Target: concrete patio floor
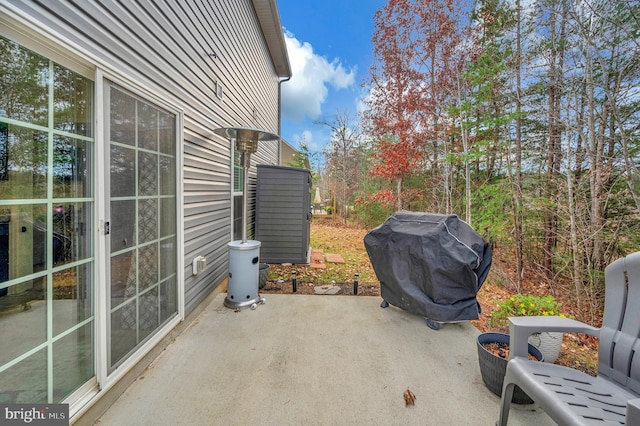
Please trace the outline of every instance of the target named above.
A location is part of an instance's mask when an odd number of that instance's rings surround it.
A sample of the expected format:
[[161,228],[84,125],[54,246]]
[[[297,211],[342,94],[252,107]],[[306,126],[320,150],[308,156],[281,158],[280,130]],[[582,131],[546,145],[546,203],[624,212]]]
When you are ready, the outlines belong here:
[[[223,306],[224,294],[219,294],[191,325],[157,358],[95,424],[102,425],[421,425],[493,425],[498,416],[499,399],[484,386],[479,371],[475,341],[478,331],[468,323],[448,324],[438,331],[429,329],[422,318],[393,307],[380,309],[381,298],[360,296],[266,295],[266,304],[255,309],[236,312]],[[536,405],[512,406],[509,425],[550,425],[555,424]],[[415,406],[406,406],[403,395],[407,387],[416,395]]]

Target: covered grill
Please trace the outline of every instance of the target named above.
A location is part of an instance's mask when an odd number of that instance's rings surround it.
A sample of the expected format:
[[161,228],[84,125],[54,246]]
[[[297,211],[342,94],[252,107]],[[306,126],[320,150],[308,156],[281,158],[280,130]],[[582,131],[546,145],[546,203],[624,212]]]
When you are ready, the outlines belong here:
[[381,295],[384,301],[401,308],[411,313],[426,317],[430,327],[438,329],[441,323],[479,319],[480,307],[475,297],[491,268],[491,246],[465,222],[455,215],[447,215],[398,211],[381,225],[366,234],[364,244],[381,286]]

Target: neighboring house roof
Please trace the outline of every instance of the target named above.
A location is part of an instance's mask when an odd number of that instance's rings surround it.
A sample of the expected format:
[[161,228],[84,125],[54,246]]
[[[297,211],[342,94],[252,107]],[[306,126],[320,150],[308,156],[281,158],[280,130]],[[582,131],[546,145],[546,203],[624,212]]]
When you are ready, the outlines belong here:
[[292,76],[292,73],[289,61],[281,23],[278,8],[275,0],[252,0],[259,21],[276,71],[279,77],[288,78]]

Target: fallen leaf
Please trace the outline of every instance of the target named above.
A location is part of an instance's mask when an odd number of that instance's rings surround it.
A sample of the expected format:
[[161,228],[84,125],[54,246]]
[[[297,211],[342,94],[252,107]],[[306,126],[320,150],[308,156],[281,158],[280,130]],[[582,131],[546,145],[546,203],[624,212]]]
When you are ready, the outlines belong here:
[[415,405],[415,401],[416,397],[410,390],[408,387],[407,390],[404,392],[405,406],[414,405]]

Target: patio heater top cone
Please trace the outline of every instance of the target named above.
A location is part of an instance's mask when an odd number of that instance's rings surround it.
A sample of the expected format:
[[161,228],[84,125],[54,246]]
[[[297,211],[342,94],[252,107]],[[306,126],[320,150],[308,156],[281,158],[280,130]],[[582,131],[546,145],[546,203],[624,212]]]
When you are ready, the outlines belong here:
[[213,131],[217,134],[235,141],[235,148],[241,155],[241,162],[243,169],[242,236],[241,240],[232,241],[228,244],[229,254],[229,273],[227,297],[225,298],[224,305],[229,308],[236,309],[247,307],[256,308],[258,303],[265,303],[265,299],[260,297],[258,293],[259,285],[259,251],[261,242],[247,239],[248,207],[248,172],[250,165],[250,155],[258,150],[258,141],[279,140],[278,136],[270,133],[255,129],[239,127],[237,128],[220,128]]

